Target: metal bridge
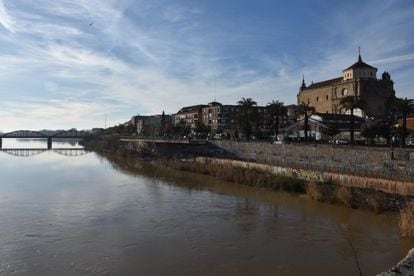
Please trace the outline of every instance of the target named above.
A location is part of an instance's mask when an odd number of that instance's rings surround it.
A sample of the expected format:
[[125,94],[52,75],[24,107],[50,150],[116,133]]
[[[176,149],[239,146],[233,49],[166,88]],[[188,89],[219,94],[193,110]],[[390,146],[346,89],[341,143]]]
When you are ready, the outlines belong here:
[[0,134],[0,150],[2,147],[2,139],[10,138],[31,139],[47,139],[47,148],[52,150],[52,143],[53,139],[57,139],[61,138],[68,139],[77,138],[75,139],[80,139],[92,136],[92,134],[88,132],[71,129],[73,130],[63,131],[52,134],[46,134],[41,132],[28,130],[21,130],[13,131],[8,133]]
[[46,149],[42,148],[9,148],[7,149],[0,149],[0,153],[1,152],[15,156],[22,157],[29,157],[41,154],[47,151],[52,151],[58,154],[66,156],[80,156],[85,155],[88,153],[85,149],[81,148],[58,148],[51,150]]

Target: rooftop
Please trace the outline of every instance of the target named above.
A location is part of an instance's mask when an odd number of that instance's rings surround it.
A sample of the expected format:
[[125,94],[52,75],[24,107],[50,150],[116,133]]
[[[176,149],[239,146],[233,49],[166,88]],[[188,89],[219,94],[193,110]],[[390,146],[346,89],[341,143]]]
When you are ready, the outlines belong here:
[[369,65],[362,61],[361,55],[358,56],[358,61],[349,67],[343,70],[344,71],[351,69],[355,69],[368,68],[377,70],[378,69],[374,67],[370,65]]
[[207,105],[199,104],[200,105],[196,105],[184,107],[180,109],[177,113],[177,114],[184,113],[193,113],[197,112],[201,109],[205,107],[207,107]]
[[319,82],[313,83],[305,88],[304,89],[304,90],[317,88],[325,86],[332,85],[338,82],[342,81],[343,78],[341,77],[337,78],[336,78]]

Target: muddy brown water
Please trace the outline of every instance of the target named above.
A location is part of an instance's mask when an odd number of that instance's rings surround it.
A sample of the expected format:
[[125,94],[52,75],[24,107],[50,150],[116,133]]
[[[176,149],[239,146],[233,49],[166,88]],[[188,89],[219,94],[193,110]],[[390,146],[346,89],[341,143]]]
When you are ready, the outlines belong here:
[[[144,162],[138,164],[132,169],[121,162],[115,163],[94,153],[77,156],[69,156],[53,151],[47,151],[28,157],[21,157],[0,151],[0,275],[358,275],[360,269],[363,275],[372,275],[385,270],[400,260],[414,244],[414,239],[402,239],[398,234],[398,222],[395,214],[376,215],[372,213],[319,203],[300,196],[263,190],[219,181],[207,176],[174,171],[150,165]],[[26,146],[20,141],[2,142],[17,147]],[[43,142],[31,141],[30,146],[43,146]],[[73,143],[64,146],[73,147],[78,145]]]

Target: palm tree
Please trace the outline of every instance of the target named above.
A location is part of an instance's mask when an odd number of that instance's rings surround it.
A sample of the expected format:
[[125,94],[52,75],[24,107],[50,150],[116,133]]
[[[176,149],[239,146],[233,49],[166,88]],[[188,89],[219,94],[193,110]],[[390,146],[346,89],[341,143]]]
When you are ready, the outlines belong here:
[[403,125],[401,131],[401,146],[405,146],[405,141],[407,130],[407,116],[410,112],[414,110],[414,101],[413,99],[401,98],[396,98],[394,105],[397,111],[401,113],[402,117]]
[[247,138],[249,138],[251,133],[252,127],[252,119],[253,107],[257,105],[257,102],[252,100],[252,98],[242,98],[241,100],[236,103],[240,106],[238,117],[241,127],[243,130]]
[[305,137],[305,141],[308,141],[308,128],[309,130],[308,122],[308,118],[311,114],[315,112],[315,108],[312,106],[310,106],[310,103],[301,102],[298,106],[298,108],[299,114],[304,115],[304,119]]
[[340,100],[340,107],[345,110],[350,110],[351,115],[350,120],[350,134],[351,144],[355,143],[354,142],[354,120],[355,122],[354,116],[354,112],[355,108],[364,109],[366,105],[366,102],[362,99],[356,96],[346,96]]
[[287,115],[287,108],[285,107],[283,102],[275,101],[271,101],[266,107],[267,111],[268,121],[269,125],[274,129],[274,135],[277,137],[279,129],[280,122],[280,118],[286,117]]

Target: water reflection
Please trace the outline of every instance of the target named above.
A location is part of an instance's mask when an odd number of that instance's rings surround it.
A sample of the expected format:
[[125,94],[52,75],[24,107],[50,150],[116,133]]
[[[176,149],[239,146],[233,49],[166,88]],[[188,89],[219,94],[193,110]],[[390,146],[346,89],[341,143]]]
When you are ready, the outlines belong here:
[[[47,149],[47,138],[34,138],[36,139],[30,138],[31,139],[25,138],[2,138],[2,149],[13,149],[17,148],[26,149]],[[54,138],[52,140],[53,144],[53,148],[83,148],[79,143],[80,139],[64,138]]]
[[413,240],[401,240],[398,235],[395,215],[377,215],[318,203],[301,197],[222,182],[206,176],[180,172],[151,165],[145,162],[136,163],[117,158],[108,159],[92,153],[76,157],[67,157],[52,151],[27,158],[18,158],[0,152],[0,232],[0,274],[35,275],[155,275],[159,274],[200,275],[277,275],[281,274],[298,275],[354,275],[358,273],[355,260],[356,255],[363,274],[372,275],[387,268],[400,259],[413,244]]

